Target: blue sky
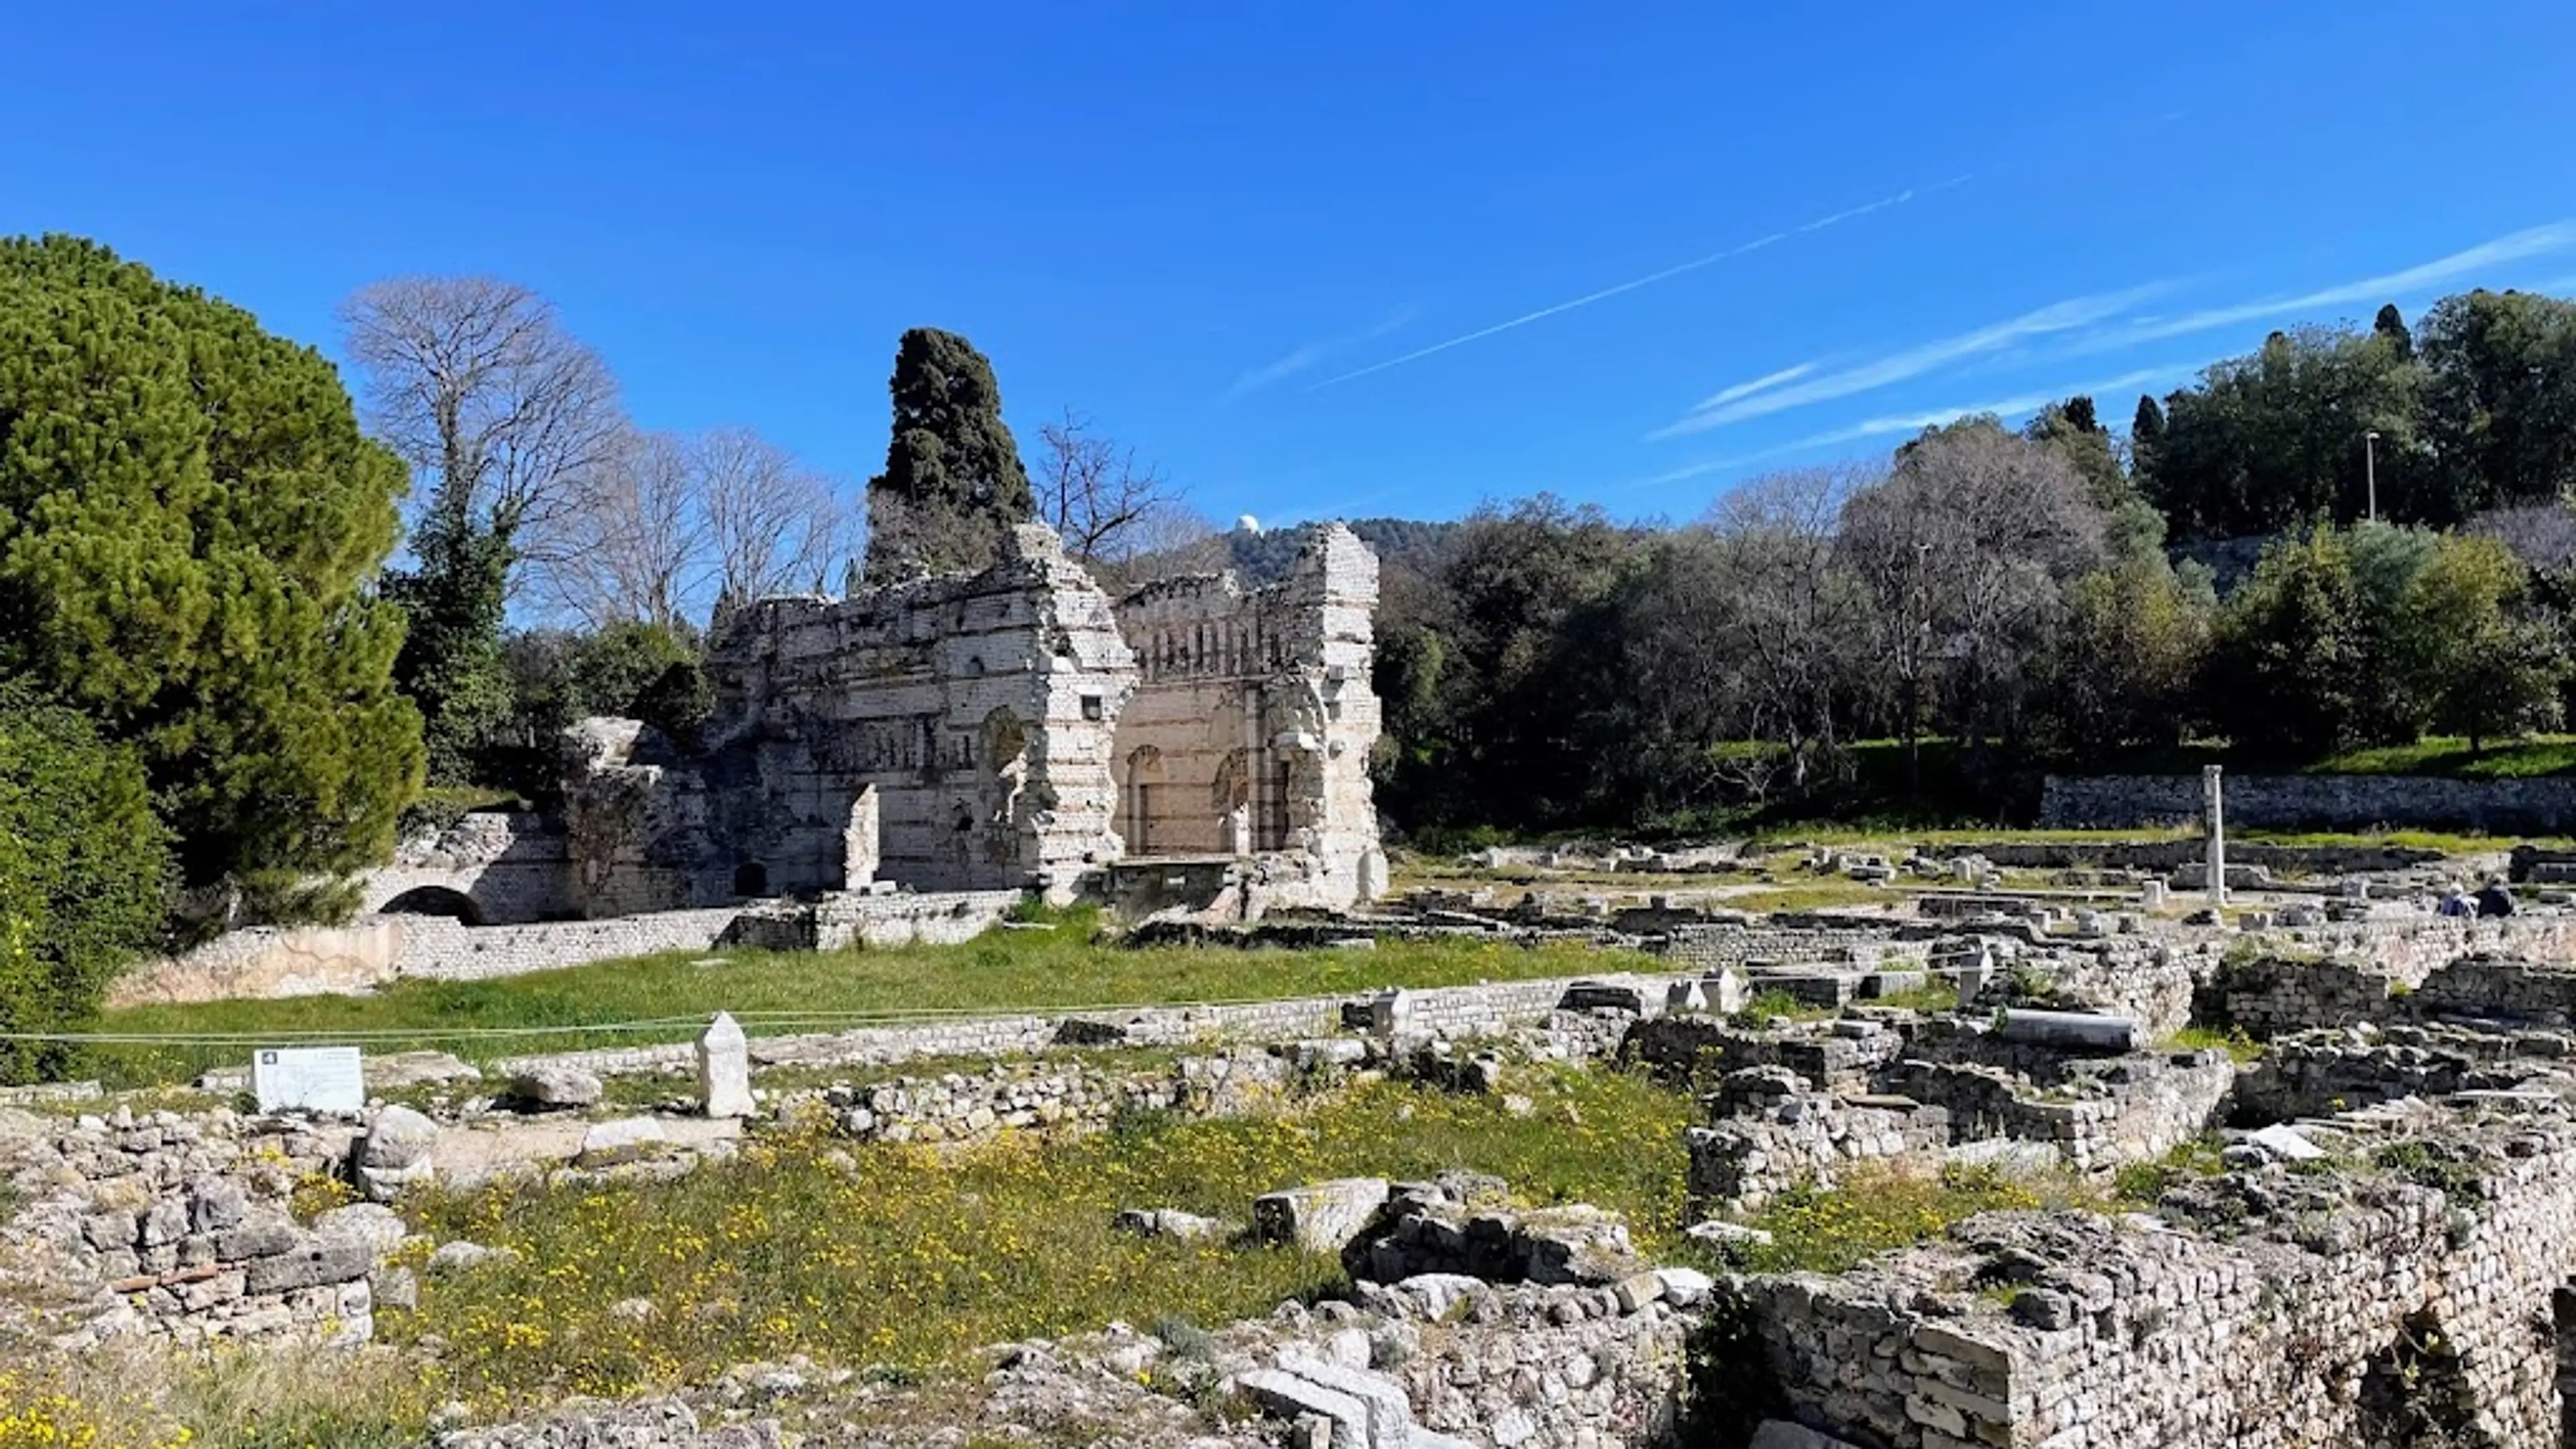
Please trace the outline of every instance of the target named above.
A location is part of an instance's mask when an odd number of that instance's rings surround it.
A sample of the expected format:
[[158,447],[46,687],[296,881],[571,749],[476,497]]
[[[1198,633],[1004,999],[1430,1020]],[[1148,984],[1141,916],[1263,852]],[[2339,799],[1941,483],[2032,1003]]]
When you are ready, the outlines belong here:
[[1627,515],[1695,516],[1725,487],[1763,469],[1883,452],[1926,419],[2093,389],[2110,420],[2281,324],[2368,316],[2478,284],[2576,288],[2576,122],[2568,108],[2576,10],[2562,1],[1724,6],[1005,4],[968,7],[862,5],[26,6],[7,22],[19,142],[0,151],[0,231],[85,233],[329,349],[337,298],[388,274],[489,271],[537,287],[609,359],[646,426],[751,425],[857,485],[882,462],[893,342],[912,324],[958,329],[993,356],[1025,452],[1039,422],[1070,406],[1161,463],[1211,516],[1451,515],[1543,488]]

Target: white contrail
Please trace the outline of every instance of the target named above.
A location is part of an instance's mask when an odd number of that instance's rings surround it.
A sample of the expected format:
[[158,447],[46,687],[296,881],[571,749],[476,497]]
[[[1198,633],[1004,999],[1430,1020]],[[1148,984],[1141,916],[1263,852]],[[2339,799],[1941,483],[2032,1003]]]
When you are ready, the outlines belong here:
[[1804,234],[1962,184],[1973,178],[1970,172],[1932,186],[1907,190],[1805,223],[1786,232],[1774,232],[1730,248],[1681,263],[1401,355],[1320,381],[1306,389],[1309,393],[1403,365],[1473,342],[1636,290],[1776,244],[1792,236]]
[[2116,315],[2163,288],[2159,283],[2118,292],[2066,300],[1999,322],[1824,375],[1803,378],[1785,386],[1756,389],[1751,384],[1737,384],[1697,404],[1685,418],[1647,435],[1650,441],[1719,428],[1741,421],[1887,387],[1970,357],[1998,351],[2024,339],[2077,329]]

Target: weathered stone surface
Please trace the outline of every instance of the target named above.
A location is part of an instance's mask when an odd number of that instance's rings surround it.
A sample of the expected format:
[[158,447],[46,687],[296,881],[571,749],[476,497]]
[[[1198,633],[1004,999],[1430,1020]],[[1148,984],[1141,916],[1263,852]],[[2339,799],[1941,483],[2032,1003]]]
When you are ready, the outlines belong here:
[[1369,1409],[1361,1400],[1279,1369],[1257,1369],[1238,1375],[1235,1381],[1240,1391],[1267,1412],[1287,1419],[1316,1414],[1333,1424],[1332,1449],[1375,1449],[1369,1430]]
[[1335,1255],[1367,1228],[1372,1217],[1389,1199],[1389,1183],[1383,1178],[1346,1178],[1263,1194],[1253,1202],[1253,1230],[1266,1241],[1292,1242],[1306,1252]]
[[756,1109],[751,1087],[749,1049],[744,1033],[729,1013],[719,1011],[696,1043],[700,1107],[708,1118],[742,1118],[752,1116]]
[[416,1110],[396,1104],[378,1109],[356,1148],[355,1162],[362,1167],[403,1169],[411,1167],[433,1155],[440,1131],[434,1122]]
[[585,1130],[577,1164],[586,1168],[613,1166],[663,1155],[673,1150],[673,1144],[659,1122],[653,1118],[638,1116],[598,1123]]
[[1774,1419],[1764,1421],[1756,1428],[1748,1449],[1858,1449],[1848,1441],[1827,1435],[1793,1422]]
[[312,1229],[317,1238],[353,1241],[365,1245],[375,1257],[381,1258],[399,1247],[410,1233],[400,1215],[381,1205],[361,1203],[330,1210],[314,1218]]
[[586,1107],[598,1103],[603,1095],[603,1086],[595,1075],[577,1068],[555,1065],[537,1065],[518,1073],[511,1081],[507,1096],[512,1103],[533,1109],[560,1109]]
[[245,1290],[252,1294],[266,1294],[363,1279],[374,1267],[374,1255],[368,1245],[354,1240],[305,1240],[285,1253],[253,1260],[247,1265]]

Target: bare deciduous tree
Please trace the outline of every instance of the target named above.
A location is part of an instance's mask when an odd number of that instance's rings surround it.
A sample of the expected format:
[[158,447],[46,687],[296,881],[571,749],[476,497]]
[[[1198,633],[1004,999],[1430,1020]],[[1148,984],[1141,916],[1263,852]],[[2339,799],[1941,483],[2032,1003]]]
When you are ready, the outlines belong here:
[[1875,471],[1847,465],[1793,470],[1751,480],[1728,493],[1710,511],[1706,525],[1721,539],[1721,583],[1731,602],[1713,643],[1733,661],[1745,731],[1751,738],[1780,741],[1791,789],[1803,789],[1818,754],[1832,751],[1836,700],[1853,684],[1852,664],[1867,618],[1867,594],[1837,553],[1836,532],[1844,503],[1877,480]]
[[746,429],[720,429],[697,440],[695,452],[718,597],[739,601],[787,591],[822,592],[829,576],[849,551],[848,515],[828,478],[804,467],[794,455]]
[[2081,478],[2064,459],[2005,431],[1990,419],[1974,419],[1930,432],[1901,448],[1889,480],[1855,494],[1841,511],[1843,553],[1875,597],[1882,656],[1899,690],[1899,711],[1912,775],[1925,686],[1936,669],[1951,679],[1960,707],[1958,721],[1974,746],[1981,742],[2037,646],[2029,635],[2059,601],[2058,584],[2098,558],[2105,525]]
[[545,605],[594,629],[625,620],[673,626],[687,621],[704,570],[707,528],[688,440],[669,433],[628,430],[593,467],[574,478],[564,506],[538,518],[528,532],[536,595]]
[[566,332],[552,304],[523,286],[489,277],[407,277],[380,282],[352,294],[341,306],[348,356],[363,375],[370,424],[416,469],[436,477],[432,497],[514,546],[523,530],[538,529],[575,504],[578,481],[621,446],[626,430],[612,374],[598,355]]
[[694,437],[629,431],[598,465],[574,480],[567,503],[530,532],[540,596],[546,606],[594,628],[626,619],[670,626],[705,622],[725,603],[791,591],[820,591],[847,554],[849,516],[830,481],[802,465],[791,453],[747,429],[725,429]]
[[1067,410],[1059,420],[1040,425],[1041,455],[1033,482],[1041,514],[1063,539],[1068,554],[1087,563],[1123,563],[1155,549],[1144,535],[1167,530],[1180,498],[1158,467],[1140,465],[1134,450],[1091,432],[1089,420]]

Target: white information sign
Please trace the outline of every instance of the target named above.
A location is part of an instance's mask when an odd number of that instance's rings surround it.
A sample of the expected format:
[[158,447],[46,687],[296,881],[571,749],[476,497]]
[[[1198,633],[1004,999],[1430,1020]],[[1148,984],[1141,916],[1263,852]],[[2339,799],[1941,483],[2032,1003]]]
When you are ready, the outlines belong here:
[[365,1095],[360,1048],[352,1047],[312,1047],[300,1048],[256,1049],[253,1060],[252,1085],[260,1111],[299,1110],[329,1113],[356,1114],[364,1109]]

